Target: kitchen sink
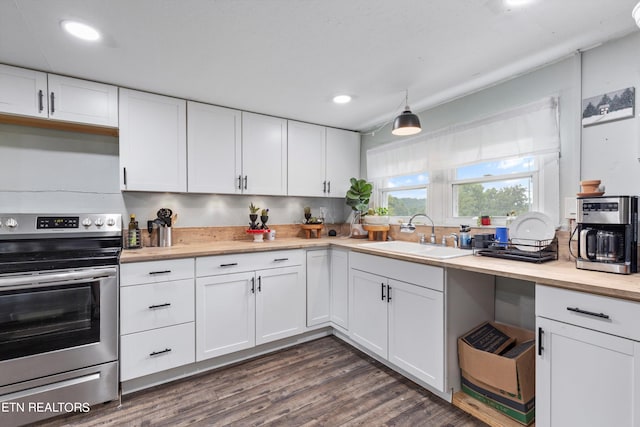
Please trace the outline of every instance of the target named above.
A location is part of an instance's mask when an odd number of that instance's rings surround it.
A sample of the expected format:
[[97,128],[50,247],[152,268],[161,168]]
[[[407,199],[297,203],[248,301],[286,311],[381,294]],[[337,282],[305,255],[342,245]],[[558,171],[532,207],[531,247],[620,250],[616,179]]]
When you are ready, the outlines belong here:
[[421,244],[413,242],[401,241],[385,241],[381,242],[366,243],[361,245],[363,247],[384,251],[393,252],[435,259],[446,259],[471,255],[472,251],[444,246],[429,244]]

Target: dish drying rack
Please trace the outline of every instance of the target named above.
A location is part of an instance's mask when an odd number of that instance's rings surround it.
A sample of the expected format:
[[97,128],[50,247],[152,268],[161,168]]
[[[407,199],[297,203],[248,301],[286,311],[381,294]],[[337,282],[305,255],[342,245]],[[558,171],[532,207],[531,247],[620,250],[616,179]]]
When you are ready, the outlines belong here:
[[558,259],[558,243],[557,236],[551,239],[539,240],[518,238],[515,243],[510,240],[506,246],[502,243],[492,242],[488,248],[473,248],[473,254],[528,262],[539,263],[556,260]]

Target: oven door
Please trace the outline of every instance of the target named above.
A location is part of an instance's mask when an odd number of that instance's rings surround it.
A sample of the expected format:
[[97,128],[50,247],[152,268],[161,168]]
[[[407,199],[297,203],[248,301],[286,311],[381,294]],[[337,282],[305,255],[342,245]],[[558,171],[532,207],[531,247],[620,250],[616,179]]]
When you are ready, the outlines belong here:
[[117,266],[107,267],[0,276],[0,369],[3,373],[0,386],[117,360]]

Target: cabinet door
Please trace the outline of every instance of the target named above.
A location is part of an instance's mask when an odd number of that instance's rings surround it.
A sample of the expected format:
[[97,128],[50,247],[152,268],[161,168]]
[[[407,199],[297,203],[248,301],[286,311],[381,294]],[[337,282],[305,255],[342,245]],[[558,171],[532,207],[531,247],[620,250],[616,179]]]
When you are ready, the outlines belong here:
[[241,111],[188,101],[187,105],[188,115],[187,125],[188,153],[187,167],[188,171],[188,192],[228,194],[240,194],[242,182]]
[[325,147],[326,127],[293,121],[288,121],[288,195],[295,196],[325,196],[327,191],[327,184],[325,176]]
[[44,118],[48,117],[47,77],[46,73],[4,65],[0,65],[0,112],[4,113]]
[[332,197],[344,197],[350,186],[350,177],[360,177],[360,135],[355,132],[340,130],[327,127],[326,132],[326,174],[328,195]]
[[199,361],[255,346],[255,297],[256,285],[254,272],[205,277],[196,279],[196,360]]
[[542,349],[536,360],[536,424],[543,427],[578,426],[640,426],[640,343],[615,336],[543,318],[537,317],[537,324],[542,338],[538,345]]
[[328,322],[330,319],[330,254],[330,250],[315,250],[307,252],[307,272],[306,276],[307,290],[307,326],[312,326]]
[[331,284],[330,319],[332,323],[345,329],[348,329],[348,287],[349,280],[348,259],[348,252],[336,249],[331,249],[330,254]]
[[350,269],[349,319],[349,334],[352,339],[382,357],[386,358],[388,346],[387,337],[388,330],[387,317],[387,302],[386,298],[387,286],[387,279],[379,276],[357,270]]
[[389,361],[439,390],[444,392],[444,306],[443,293],[415,285],[390,279],[388,291],[389,309]]
[[112,127],[118,127],[118,88],[114,86],[72,78],[49,74],[48,79],[49,103],[49,118],[57,120]]
[[305,302],[306,296],[305,289],[304,270],[302,266],[278,268],[257,271],[256,310],[256,345],[303,333],[305,326]]
[[261,195],[287,195],[287,120],[279,118],[257,114],[242,112],[242,141],[243,193]]
[[121,190],[186,192],[186,101],[174,98],[125,89],[120,89],[120,150]]

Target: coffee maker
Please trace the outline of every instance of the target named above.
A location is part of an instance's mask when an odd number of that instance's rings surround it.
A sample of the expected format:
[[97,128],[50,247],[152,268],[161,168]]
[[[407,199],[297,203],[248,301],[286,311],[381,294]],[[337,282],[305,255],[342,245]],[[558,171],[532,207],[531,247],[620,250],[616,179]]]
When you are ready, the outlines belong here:
[[592,270],[623,274],[629,274],[638,272],[638,196],[602,196],[600,197],[579,197],[577,201],[578,253],[575,266],[580,269]]

